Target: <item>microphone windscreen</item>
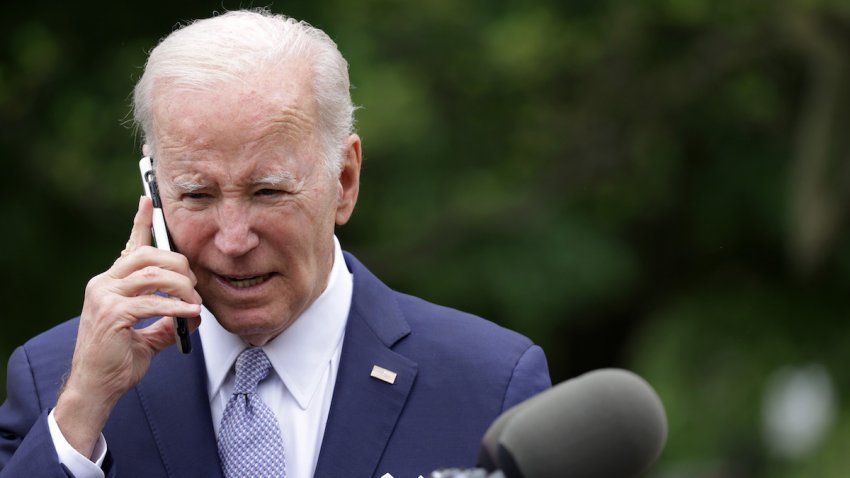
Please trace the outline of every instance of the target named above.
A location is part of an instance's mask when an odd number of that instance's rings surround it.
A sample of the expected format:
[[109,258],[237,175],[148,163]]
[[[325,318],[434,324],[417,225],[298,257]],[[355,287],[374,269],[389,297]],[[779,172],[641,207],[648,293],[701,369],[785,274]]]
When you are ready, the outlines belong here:
[[660,399],[650,385],[642,378],[628,371],[617,369],[601,369],[562,383],[522,404],[501,432],[498,454],[499,465],[507,478],[625,478],[639,476],[658,458],[666,441],[667,431],[666,415]]
[[504,412],[492,423],[483,436],[479,453],[478,466],[492,472],[499,468],[498,457],[499,442],[503,431],[509,422],[521,409],[533,400],[529,399],[514,406]]

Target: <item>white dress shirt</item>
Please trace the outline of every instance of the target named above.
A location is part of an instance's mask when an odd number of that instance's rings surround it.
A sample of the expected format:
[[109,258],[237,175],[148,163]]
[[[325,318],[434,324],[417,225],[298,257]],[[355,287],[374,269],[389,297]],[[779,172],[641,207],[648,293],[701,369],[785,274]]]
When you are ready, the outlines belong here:
[[[307,310],[280,335],[262,347],[275,370],[259,385],[257,394],[276,415],[280,424],[286,462],[286,478],[311,478],[315,470],[330,406],[340,358],[343,336],[352,298],[353,284],[352,276],[346,267],[338,240],[334,238],[334,261],[326,289]],[[218,435],[224,410],[234,387],[235,375],[234,365],[237,357],[248,345],[238,337],[227,332],[207,309],[203,307],[199,332],[202,340],[208,380],[207,384],[214,429]],[[104,474],[100,467],[106,452],[106,445],[102,435],[91,461],[70,446],[62,435],[51,412],[48,419],[51,434],[61,462],[78,478],[103,478]]]

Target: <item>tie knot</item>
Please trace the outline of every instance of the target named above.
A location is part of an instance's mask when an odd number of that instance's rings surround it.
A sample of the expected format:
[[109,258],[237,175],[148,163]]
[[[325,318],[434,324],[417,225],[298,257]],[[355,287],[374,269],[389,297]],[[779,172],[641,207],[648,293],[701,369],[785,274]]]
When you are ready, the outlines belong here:
[[271,368],[271,364],[267,356],[261,348],[253,347],[255,348],[249,348],[240,353],[236,361],[236,374],[234,394],[250,394],[255,393],[258,383],[266,378]]

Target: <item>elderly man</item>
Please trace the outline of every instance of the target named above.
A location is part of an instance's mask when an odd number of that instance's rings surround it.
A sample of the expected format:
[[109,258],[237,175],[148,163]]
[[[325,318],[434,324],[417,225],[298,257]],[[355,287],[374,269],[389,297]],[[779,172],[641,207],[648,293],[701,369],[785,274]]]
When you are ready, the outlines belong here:
[[[376,476],[415,477],[441,467],[474,465],[482,433],[502,411],[551,385],[543,352],[526,338],[481,319],[390,290],[352,256],[341,251],[333,229],[349,221],[357,199],[362,152],[360,139],[354,132],[346,62],[333,43],[320,29],[264,11],[237,11],[193,23],[170,34],[151,53],[135,92],[135,116],[145,135],[144,153],[153,158],[164,213],[176,253],[151,248],[152,203],[141,199],[127,246],[110,269],[88,282],[81,316],[34,338],[16,350],[9,362],[7,401],[0,408],[0,471],[1,476],[203,476],[369,477]],[[188,318],[194,350],[187,356],[174,348],[174,316]]]

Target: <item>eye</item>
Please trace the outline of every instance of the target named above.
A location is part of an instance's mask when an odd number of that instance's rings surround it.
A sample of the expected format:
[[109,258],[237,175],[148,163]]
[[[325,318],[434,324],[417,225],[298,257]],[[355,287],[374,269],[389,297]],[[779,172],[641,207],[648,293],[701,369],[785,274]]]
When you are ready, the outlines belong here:
[[189,193],[184,193],[183,198],[191,200],[198,200],[205,199],[210,197],[210,195],[206,193],[196,192],[193,192]]
[[260,196],[274,196],[278,195],[283,194],[283,191],[277,189],[263,188],[263,189],[256,190],[255,195]]

